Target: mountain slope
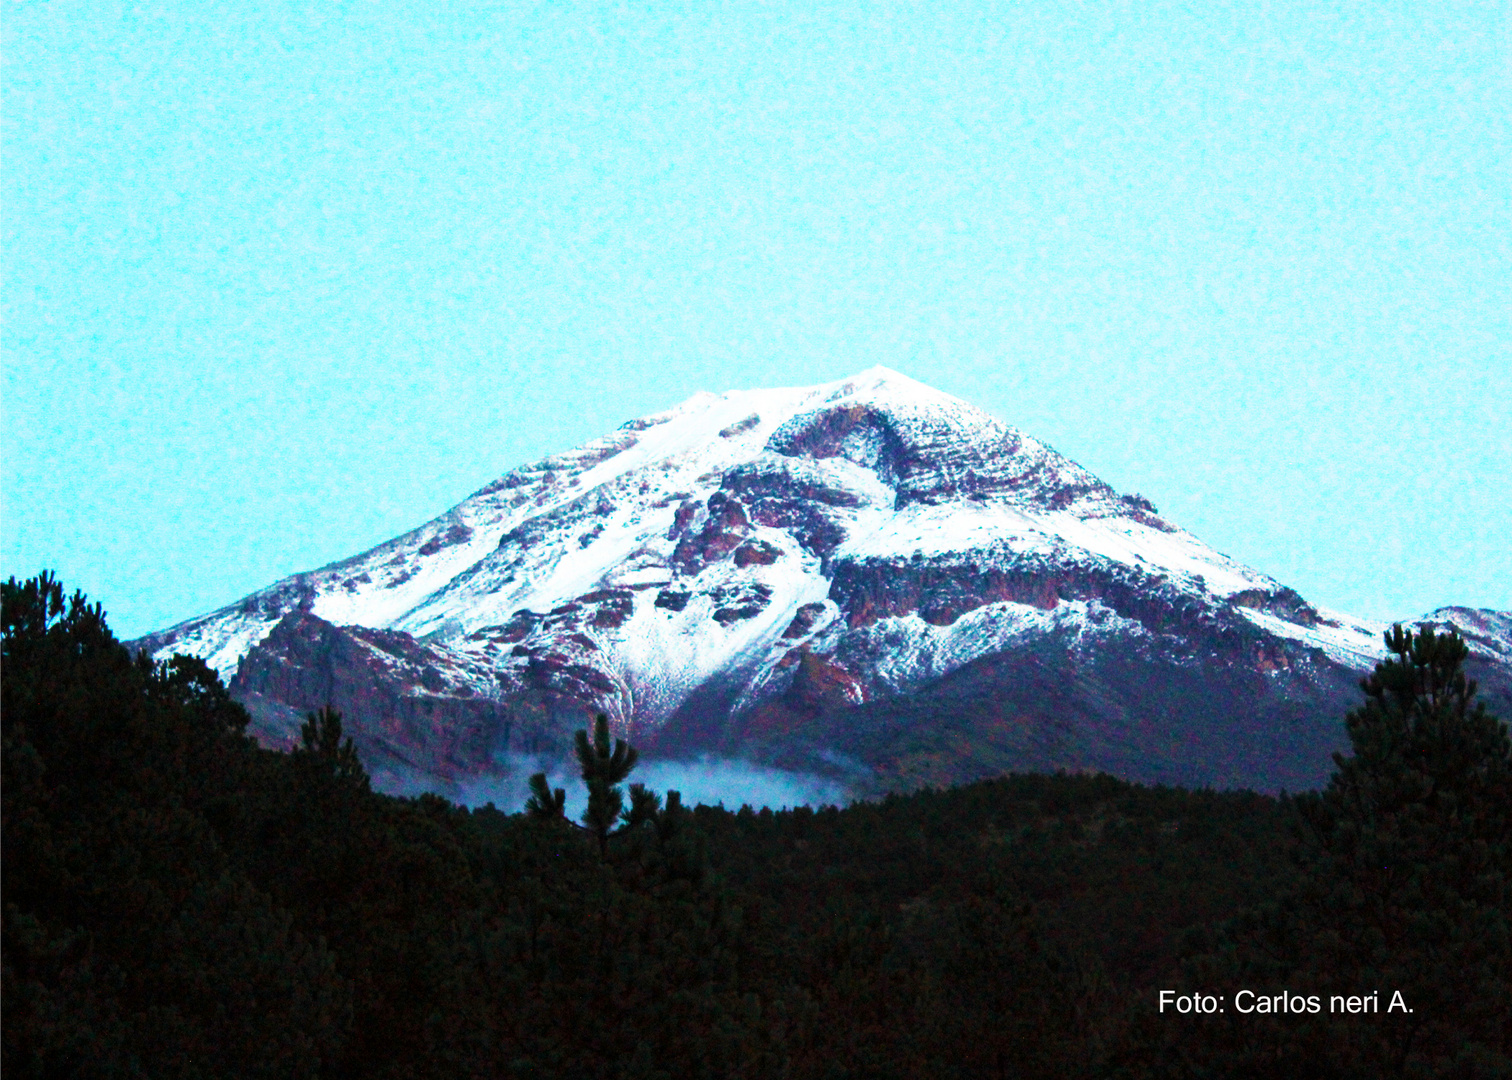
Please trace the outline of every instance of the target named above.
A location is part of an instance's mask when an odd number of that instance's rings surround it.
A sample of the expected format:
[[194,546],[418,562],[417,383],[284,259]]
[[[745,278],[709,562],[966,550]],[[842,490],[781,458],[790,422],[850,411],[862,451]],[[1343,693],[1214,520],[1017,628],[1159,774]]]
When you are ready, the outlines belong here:
[[[510,472],[435,520],[357,557],[284,580],[231,606],[141,640],[156,656],[185,651],[208,659],[252,710],[265,741],[288,742],[303,711],[330,702],[345,710],[369,766],[389,785],[446,785],[505,768],[514,754],[555,754],[592,708],[654,753],[734,753],[845,777],[860,790],[965,780],[1013,768],[1104,768],[1132,778],[1239,786],[1306,786],[1324,777],[1358,673],[1380,656],[1380,626],[1317,610],[1287,587],[1218,553],[1162,518],[1145,498],[1120,494],[1059,454],[972,406],[883,368],[817,387],[702,394],[580,448]],[[1476,624],[1496,683],[1512,656],[1503,614],[1434,615]]]

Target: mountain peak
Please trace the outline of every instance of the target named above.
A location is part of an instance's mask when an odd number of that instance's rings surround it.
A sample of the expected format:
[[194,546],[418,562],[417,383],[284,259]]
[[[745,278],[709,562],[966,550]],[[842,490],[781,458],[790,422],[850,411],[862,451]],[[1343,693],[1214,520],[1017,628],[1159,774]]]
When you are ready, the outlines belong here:
[[885,390],[895,393],[911,393],[926,397],[947,397],[936,389],[883,365],[875,365],[837,382],[843,392],[858,393],[874,390]]
[[814,394],[826,401],[837,402],[847,399],[885,403],[943,406],[976,410],[966,402],[925,383],[883,365],[876,365],[850,376],[811,388]]
[[767,412],[792,414],[844,404],[874,404],[880,406],[942,407],[969,410],[987,419],[986,414],[960,399],[885,366],[877,365],[838,380],[805,386],[733,389],[718,393],[700,390],[671,410],[628,422],[628,426],[645,426],[647,421],[675,414],[701,413],[727,407],[765,408]]

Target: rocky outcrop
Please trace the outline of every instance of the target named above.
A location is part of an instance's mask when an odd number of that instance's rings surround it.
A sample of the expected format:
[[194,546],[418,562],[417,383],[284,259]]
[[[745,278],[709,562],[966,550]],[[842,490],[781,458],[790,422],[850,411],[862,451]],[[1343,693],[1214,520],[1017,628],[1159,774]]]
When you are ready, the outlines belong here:
[[754,617],[766,609],[771,599],[772,591],[768,586],[752,582],[722,587],[711,591],[710,596],[716,606],[712,618],[723,625]]
[[773,565],[782,554],[781,549],[767,541],[755,540],[746,542],[735,549],[733,559],[735,566],[741,569],[755,565]]
[[908,471],[912,456],[890,414],[885,411],[864,403],[844,403],[799,416],[781,426],[768,441],[767,448],[775,453],[791,457],[818,459],[841,457],[874,472],[885,484],[893,485]]
[[229,687],[233,695],[248,704],[254,716],[253,733],[272,745],[291,746],[298,729],[290,719],[329,705],[343,712],[346,733],[352,737],[370,770],[393,775],[427,775],[450,781],[492,772],[508,753],[557,753],[573,725],[580,724],[583,702],[557,693],[501,700],[494,672],[452,652],[423,644],[405,633],[333,625],[307,612],[294,612],[282,619],[267,637],[246,655]]
[[1294,624],[1306,627],[1315,627],[1322,621],[1319,613],[1296,592],[1287,588],[1271,589],[1251,589],[1232,594],[1225,599],[1229,605],[1254,609],[1282,618]]
[[[1204,649],[1244,664],[1255,660],[1259,633],[1251,624],[1165,577],[1101,562],[1078,562],[1031,558],[994,563],[989,557],[980,559],[840,560],[833,568],[830,595],[852,629],[865,627],[881,619],[916,614],[930,625],[949,626],[966,613],[991,604],[1007,602],[1049,611],[1066,601],[1095,601],[1156,635],[1179,636],[1200,643]],[[1293,593],[1274,598],[1266,609],[1291,610],[1301,599]],[[1267,664],[1286,666],[1285,652],[1266,653]],[[1248,606],[1261,607],[1264,599],[1250,596]]]
[[443,532],[429,539],[416,550],[420,556],[427,556],[437,553],[445,548],[465,543],[472,539],[473,531],[461,522],[455,522]]
[[808,603],[799,607],[792,620],[782,634],[783,639],[788,640],[801,638],[808,634],[816,625],[825,612],[826,606],[822,603]]
[[895,510],[917,503],[937,504],[959,499],[1016,498],[1053,509],[1063,509],[1089,497],[1104,503],[1117,502],[1117,494],[1100,480],[1005,425],[983,416],[965,424],[956,413],[844,402],[801,415],[779,427],[768,442],[768,450],[791,457],[819,459],[840,457],[873,472],[895,492]]
[[763,455],[758,461],[731,471],[722,479],[721,492],[737,498],[750,509],[750,519],[759,525],[789,532],[803,548],[820,557],[830,555],[846,538],[843,511],[862,506],[865,500],[862,494],[839,485],[835,477],[798,462]]
[[707,565],[732,553],[751,532],[751,524],[744,507],[739,501],[720,491],[710,497],[707,506],[707,514],[701,529],[683,536],[672,556],[672,565],[685,574],[695,575]]
[[752,414],[743,419],[719,430],[718,437],[728,439],[757,427],[760,423],[760,415]]

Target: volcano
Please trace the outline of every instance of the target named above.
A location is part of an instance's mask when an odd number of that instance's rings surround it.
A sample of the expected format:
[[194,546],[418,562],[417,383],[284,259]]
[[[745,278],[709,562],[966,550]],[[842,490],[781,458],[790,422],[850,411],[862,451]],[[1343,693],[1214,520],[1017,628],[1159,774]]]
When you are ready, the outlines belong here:
[[[881,367],[814,387],[701,393],[668,411],[630,421],[598,441],[511,471],[434,520],[360,555],[280,581],[232,605],[133,642],[160,659],[181,652],[206,659],[253,715],[252,732],[269,747],[293,746],[306,711],[334,704],[380,789],[453,791],[470,780],[567,753],[571,736],[596,711],[651,757],[724,756],[831,777],[859,795],[968,781],[1009,771],[1103,771],[1142,782],[1266,790],[1315,788],[1326,780],[1362,675],[1383,655],[1380,624],[1317,608],[1289,587],[1206,546],[1136,494],[1122,494],[1042,443],[966,403]],[[1447,607],[1407,621],[1457,627],[1468,639],[1485,692],[1504,716],[1512,702],[1512,613]]]

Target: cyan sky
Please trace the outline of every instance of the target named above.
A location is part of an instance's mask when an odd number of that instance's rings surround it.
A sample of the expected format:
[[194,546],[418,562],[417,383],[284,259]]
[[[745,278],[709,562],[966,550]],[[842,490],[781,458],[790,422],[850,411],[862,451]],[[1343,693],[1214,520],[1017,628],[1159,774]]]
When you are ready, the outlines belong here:
[[1145,493],[1176,523],[1324,605],[1362,615],[1403,619],[1449,603],[1512,609],[1512,128],[1507,9],[1494,3],[846,5],[760,4],[73,3],[4,3],[4,356],[0,574],[51,568],[104,603],[125,637],[204,612],[290,573],[352,554],[434,516],[502,472],[707,389],[816,383],[882,363],[984,407],[1066,453],[1120,489]]

